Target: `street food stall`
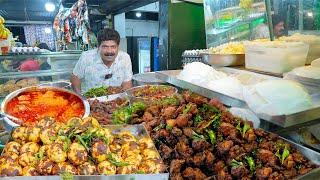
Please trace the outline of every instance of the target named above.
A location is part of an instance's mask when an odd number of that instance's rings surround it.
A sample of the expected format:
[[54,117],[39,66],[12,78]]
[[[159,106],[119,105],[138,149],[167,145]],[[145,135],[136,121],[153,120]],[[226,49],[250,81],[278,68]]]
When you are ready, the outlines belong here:
[[[33,176],[38,179],[171,179],[317,179],[320,174],[320,136],[317,128],[320,122],[320,61],[317,50],[319,36],[297,34],[281,38],[251,40],[250,35],[254,27],[261,25],[260,19],[270,18],[264,1],[244,1],[234,4],[222,3],[224,9],[219,11],[207,0],[203,2],[205,11],[212,8],[211,14],[206,11],[207,49],[197,50],[186,50],[180,59],[184,64],[182,69],[158,71],[134,76],[135,86],[126,90],[116,87],[103,86],[92,88],[82,94],[78,94],[72,91],[67,80],[75,63],[81,52],[69,52],[10,54],[0,56],[1,67],[0,86],[0,94],[3,98],[1,105],[1,121],[4,125],[6,138],[0,160],[0,176],[10,179],[22,179],[26,176]],[[26,61],[31,71],[21,71],[21,61]],[[39,68],[45,61],[52,68],[45,70]],[[221,15],[213,14],[217,10]],[[231,34],[241,33],[236,37]]]

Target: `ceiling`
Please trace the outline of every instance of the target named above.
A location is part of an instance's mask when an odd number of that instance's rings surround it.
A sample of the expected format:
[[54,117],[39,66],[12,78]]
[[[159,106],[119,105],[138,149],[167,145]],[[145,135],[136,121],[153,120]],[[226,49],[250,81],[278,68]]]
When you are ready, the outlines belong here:
[[[62,2],[65,7],[70,7],[78,0],[0,0],[0,15],[4,17],[6,20],[23,21],[53,21],[53,19],[56,14],[58,9],[58,5]],[[148,4],[158,0],[86,0],[89,7],[90,13],[92,9],[93,10],[100,12],[103,19],[106,15],[123,13]],[[55,12],[47,12],[44,7],[45,2],[47,2],[50,1],[56,4],[56,8]],[[96,14],[95,16],[90,17],[98,18]]]

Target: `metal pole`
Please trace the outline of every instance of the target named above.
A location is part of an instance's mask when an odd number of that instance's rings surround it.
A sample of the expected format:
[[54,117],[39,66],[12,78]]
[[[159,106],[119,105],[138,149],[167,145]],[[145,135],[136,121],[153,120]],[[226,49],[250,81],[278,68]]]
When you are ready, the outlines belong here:
[[274,35],[273,26],[271,12],[271,4],[270,0],[265,0],[266,7],[267,19],[269,29],[270,39],[272,41],[274,41]]
[[298,2],[299,2],[298,10],[299,16],[298,14],[299,18],[299,31],[301,32],[303,29],[303,8],[304,10],[303,5],[303,0],[299,0]]

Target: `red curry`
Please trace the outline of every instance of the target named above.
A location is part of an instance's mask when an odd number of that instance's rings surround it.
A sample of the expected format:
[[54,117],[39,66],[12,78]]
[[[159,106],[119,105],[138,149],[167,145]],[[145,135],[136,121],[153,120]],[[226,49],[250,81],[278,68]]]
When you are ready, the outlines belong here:
[[82,117],[84,113],[84,106],[81,99],[74,95],[64,92],[52,90],[37,90],[35,91],[25,92],[20,94],[16,97],[10,100],[7,104],[6,109],[6,113],[22,120],[26,123],[27,122],[33,122],[44,118],[45,117],[52,117],[57,121],[64,122],[73,117]]

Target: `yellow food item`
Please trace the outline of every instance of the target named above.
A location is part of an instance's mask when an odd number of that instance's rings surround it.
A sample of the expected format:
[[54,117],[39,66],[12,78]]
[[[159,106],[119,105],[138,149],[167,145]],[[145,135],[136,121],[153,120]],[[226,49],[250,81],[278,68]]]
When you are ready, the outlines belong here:
[[0,176],[21,176],[22,174],[22,170],[21,166],[17,164],[6,163],[4,164],[0,167]]
[[252,8],[253,0],[240,0],[239,7],[240,7],[244,9],[248,9]]
[[110,149],[109,148],[104,142],[100,141],[96,142],[95,142],[92,147],[92,156],[97,162],[101,162],[106,160],[107,158],[107,154],[110,153]]
[[12,134],[12,139],[13,137],[14,141],[21,143],[26,142],[27,138],[26,127],[19,127],[15,129]]
[[108,175],[112,175],[116,174],[116,166],[115,166],[111,163],[108,161],[104,161],[98,164],[98,169],[97,167],[99,174]]
[[211,54],[245,54],[245,51],[244,46],[242,42],[231,42],[229,43],[223,44],[219,46],[212,48],[210,48],[206,51]]
[[54,143],[52,144],[51,144],[48,150],[48,154],[50,159],[51,160],[57,163],[60,163],[66,161],[67,157],[67,153],[65,151],[64,153],[63,145],[58,143]]
[[68,159],[75,165],[79,165],[85,163],[88,159],[88,155],[86,149],[81,144],[77,143],[72,143],[70,147],[70,149],[68,153]]
[[80,165],[78,168],[79,174],[82,175],[94,175],[97,171],[96,166],[92,164],[88,163],[90,162],[85,162],[85,163]]
[[1,16],[0,17],[0,24],[4,24],[5,23],[5,19]]
[[74,168],[76,167],[66,162],[61,162],[55,165],[54,166],[52,170],[52,174],[57,175],[55,174],[68,173],[75,175],[78,173],[76,168]]
[[40,135],[41,129],[36,127],[30,127],[32,126],[28,127],[27,126],[28,141],[34,142],[36,143],[40,141]]
[[6,145],[4,149],[4,153],[14,153],[18,155],[19,155],[21,146],[20,144],[14,141],[13,141],[11,142],[10,142]]
[[35,167],[29,166],[27,166],[23,168],[22,171],[22,175],[25,176],[35,176],[39,175]]
[[33,142],[29,142],[24,144],[23,144],[20,150],[20,154],[22,154],[28,152],[34,153],[34,154],[38,152],[40,148],[40,147],[37,143]]
[[21,154],[19,157],[19,163],[22,167],[31,166],[35,166],[37,164],[37,160],[34,154],[35,153],[29,152],[28,152]]

